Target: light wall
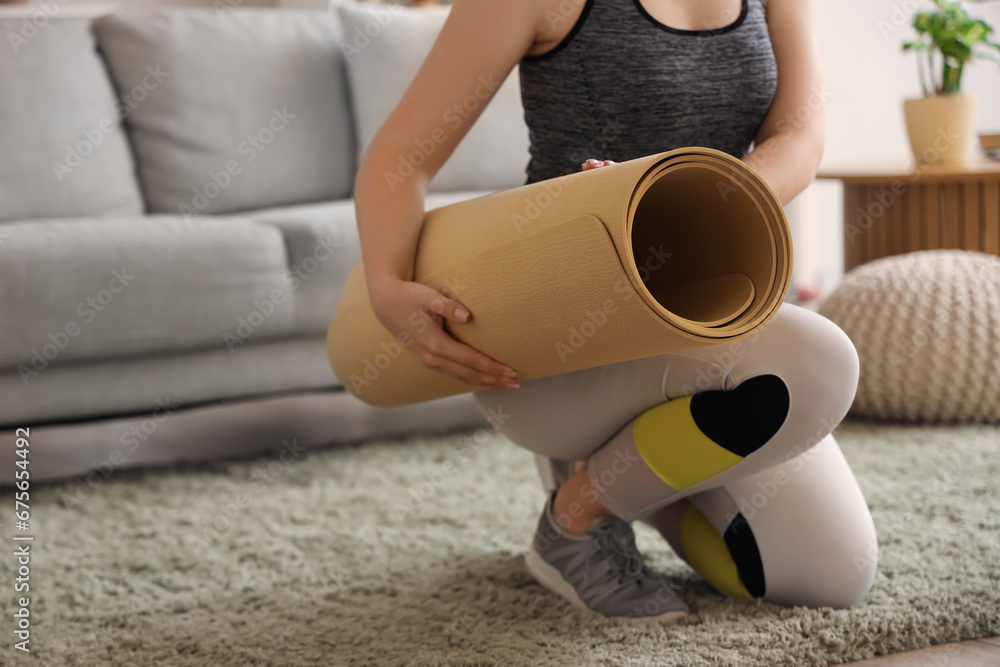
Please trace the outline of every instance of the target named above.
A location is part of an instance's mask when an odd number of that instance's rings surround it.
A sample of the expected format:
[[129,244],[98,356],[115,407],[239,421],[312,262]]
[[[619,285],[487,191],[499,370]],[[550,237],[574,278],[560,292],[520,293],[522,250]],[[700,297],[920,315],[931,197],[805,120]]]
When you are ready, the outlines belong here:
[[[827,139],[824,164],[842,164],[884,159],[898,160],[902,167],[910,155],[902,112],[902,100],[920,95],[915,56],[901,52],[901,43],[916,36],[910,27],[913,13],[928,8],[929,1],[899,0],[815,0],[818,34],[827,92]],[[818,181],[790,209],[797,224],[808,228],[797,230],[801,240],[796,252],[803,269],[798,276],[800,283],[814,282],[828,292],[842,277],[842,189],[837,183]],[[963,80],[963,90],[978,97],[978,131],[1000,133],[1000,67],[990,61],[970,65]],[[1000,31],[1000,3],[965,3],[971,15],[985,19]]]

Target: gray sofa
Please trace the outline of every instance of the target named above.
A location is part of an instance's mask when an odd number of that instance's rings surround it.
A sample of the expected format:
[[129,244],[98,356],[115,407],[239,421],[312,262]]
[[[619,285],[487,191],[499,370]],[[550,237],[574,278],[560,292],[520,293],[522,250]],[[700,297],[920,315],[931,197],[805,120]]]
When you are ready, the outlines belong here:
[[[17,427],[30,427],[32,480],[77,477],[88,488],[120,468],[273,450],[291,451],[374,435],[484,424],[469,395],[396,410],[371,409],[344,392],[326,361],[324,338],[347,273],[360,254],[351,194],[358,157],[414,72],[444,14],[347,6],[324,12],[284,10],[187,10],[111,14],[89,19],[52,17],[34,31],[22,17],[0,20],[0,34],[18,36],[0,51],[0,359],[0,439],[10,457]],[[505,84],[495,104],[432,185],[428,208],[522,183],[528,143],[517,101],[516,76]],[[352,53],[358,30],[378,24],[378,34]],[[504,154],[478,168],[483,150]]]

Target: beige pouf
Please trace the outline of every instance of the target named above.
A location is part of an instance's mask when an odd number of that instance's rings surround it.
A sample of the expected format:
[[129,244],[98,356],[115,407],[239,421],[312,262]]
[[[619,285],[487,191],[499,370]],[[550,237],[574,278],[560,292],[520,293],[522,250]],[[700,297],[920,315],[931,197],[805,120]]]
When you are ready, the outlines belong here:
[[819,311],[844,329],[858,350],[861,368],[858,393],[850,413],[854,415],[909,422],[964,423],[978,422],[1000,424],[1000,258],[982,253],[956,250],[937,250],[916,252],[877,260],[853,269]]

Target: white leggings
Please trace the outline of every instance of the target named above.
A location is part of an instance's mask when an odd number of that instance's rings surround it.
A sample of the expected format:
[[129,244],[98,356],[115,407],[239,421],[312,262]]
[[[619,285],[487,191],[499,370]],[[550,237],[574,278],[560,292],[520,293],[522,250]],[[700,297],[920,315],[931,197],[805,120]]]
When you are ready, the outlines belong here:
[[[873,583],[877,556],[876,532],[861,490],[831,433],[847,413],[857,387],[859,367],[857,353],[847,336],[827,318],[790,304],[783,304],[773,319],[759,331],[745,339],[523,382],[519,390],[489,389],[474,394],[481,410],[503,415],[500,431],[513,442],[545,458],[587,462],[592,488],[604,506],[626,520],[642,519],[658,528],[679,554],[721,592],[791,605],[847,607],[859,604]],[[632,426],[638,416],[675,399],[713,390],[732,390],[746,380],[761,375],[777,376],[788,390],[788,415],[767,441],[727,469],[681,489],[671,487],[638,455]]]

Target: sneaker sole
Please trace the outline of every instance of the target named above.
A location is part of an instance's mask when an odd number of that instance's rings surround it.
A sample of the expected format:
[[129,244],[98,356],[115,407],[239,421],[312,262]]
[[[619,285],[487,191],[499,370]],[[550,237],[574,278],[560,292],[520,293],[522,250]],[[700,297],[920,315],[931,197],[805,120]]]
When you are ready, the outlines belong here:
[[[576,607],[592,613],[607,617],[599,612],[590,609],[581,599],[573,586],[563,578],[560,572],[545,561],[532,546],[525,555],[525,563],[529,572],[537,582],[569,602]],[[674,622],[687,615],[687,611],[672,611],[657,616],[641,617],[628,617],[636,620],[647,621]]]

